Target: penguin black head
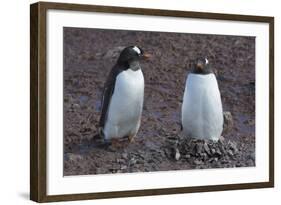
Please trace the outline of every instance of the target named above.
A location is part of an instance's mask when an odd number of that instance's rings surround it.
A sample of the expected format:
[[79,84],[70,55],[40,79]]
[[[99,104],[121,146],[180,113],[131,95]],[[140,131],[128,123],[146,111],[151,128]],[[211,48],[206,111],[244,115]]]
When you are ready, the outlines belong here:
[[150,55],[146,53],[140,48],[137,46],[131,46],[124,48],[120,54],[120,55],[117,62],[120,65],[124,65],[127,69],[131,63],[137,62],[143,59],[146,59],[150,57]]
[[192,66],[192,73],[201,74],[207,74],[212,73],[212,71],[210,67],[209,62],[207,58],[206,58],[201,57],[197,58],[194,62]]

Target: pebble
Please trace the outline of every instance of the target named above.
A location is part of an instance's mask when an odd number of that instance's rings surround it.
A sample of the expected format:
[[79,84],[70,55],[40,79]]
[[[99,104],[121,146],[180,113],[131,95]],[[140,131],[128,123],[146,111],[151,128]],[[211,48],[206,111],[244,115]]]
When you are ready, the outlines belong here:
[[205,142],[203,146],[204,146],[204,148],[205,152],[209,155],[211,155],[210,149],[207,143]]
[[125,160],[121,158],[122,159],[118,159],[116,160],[117,162],[118,163],[125,163]]
[[184,158],[188,159],[192,156],[190,154],[186,154],[184,157]]
[[177,148],[175,151],[175,158],[177,162],[179,160],[181,156],[179,150]]
[[231,156],[233,156],[235,154],[231,151],[233,150],[228,150],[228,154]]
[[121,169],[120,167],[121,170],[127,169],[127,166],[125,165],[121,165]]
[[201,160],[195,159],[194,162],[195,165],[202,165],[203,163]]
[[222,153],[218,148],[215,153],[216,155],[221,156],[222,154]]
[[228,145],[229,143],[229,148],[235,152],[233,153],[237,153],[239,150],[238,151],[237,147],[236,143],[229,141]]
[[82,156],[78,154],[68,153],[67,155],[66,153],[66,158],[70,160],[71,161],[78,161],[83,160],[83,156]]
[[216,152],[216,151],[213,147],[211,150],[211,154],[215,154]]
[[203,144],[202,143],[198,143],[196,146],[196,152],[198,153],[202,153],[203,151]]
[[223,132],[226,133],[227,133],[232,130],[234,123],[233,118],[231,112],[227,111],[223,112],[224,121],[223,128]]
[[72,106],[72,108],[77,109],[81,108],[80,107],[80,105],[76,103],[75,102]]
[[122,153],[122,158],[127,159],[128,158],[128,154],[126,153]]
[[246,162],[247,166],[255,166],[255,165],[254,161],[250,159],[251,160],[249,160]]
[[131,158],[130,161],[130,163],[131,165],[136,164],[137,160],[135,158]]

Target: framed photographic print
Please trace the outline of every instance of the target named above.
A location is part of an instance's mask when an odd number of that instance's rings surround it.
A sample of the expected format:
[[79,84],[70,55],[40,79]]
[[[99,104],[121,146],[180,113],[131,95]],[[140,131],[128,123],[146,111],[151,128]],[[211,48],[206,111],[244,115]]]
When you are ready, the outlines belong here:
[[31,201],[44,202],[183,193],[274,187],[274,17],[210,13],[72,4],[39,2],[31,5],[30,31],[31,93],[30,185]]

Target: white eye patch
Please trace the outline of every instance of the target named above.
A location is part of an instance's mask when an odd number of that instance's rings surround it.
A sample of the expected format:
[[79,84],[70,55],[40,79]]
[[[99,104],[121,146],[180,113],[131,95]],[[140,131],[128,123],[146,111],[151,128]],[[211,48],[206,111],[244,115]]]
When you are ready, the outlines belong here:
[[139,54],[141,54],[141,50],[136,46],[134,46],[133,49],[135,51]]
[[205,64],[208,64],[209,62],[207,58],[205,58]]

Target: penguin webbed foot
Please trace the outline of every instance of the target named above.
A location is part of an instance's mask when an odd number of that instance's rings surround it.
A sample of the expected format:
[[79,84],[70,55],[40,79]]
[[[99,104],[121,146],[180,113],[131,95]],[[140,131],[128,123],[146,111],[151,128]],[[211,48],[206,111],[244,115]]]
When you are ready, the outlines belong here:
[[104,135],[100,134],[102,133],[100,132],[96,134],[95,134],[92,139],[92,143],[95,144],[96,147],[103,148],[107,148],[111,145],[111,141],[107,139],[104,138]]
[[128,142],[130,143],[134,142],[135,135],[132,135],[128,136]]
[[124,144],[123,143],[119,141],[119,139],[114,138],[110,140],[106,140],[105,138],[105,143],[108,143],[108,147],[107,148],[111,151],[115,152],[119,150],[124,148]]

